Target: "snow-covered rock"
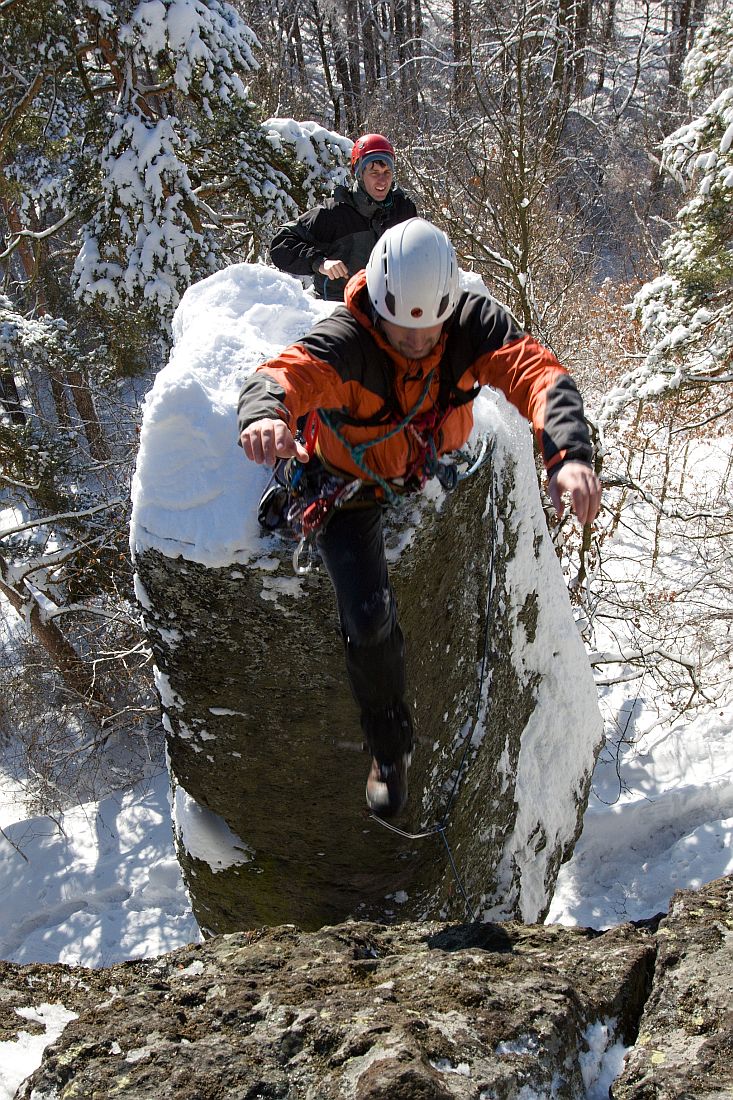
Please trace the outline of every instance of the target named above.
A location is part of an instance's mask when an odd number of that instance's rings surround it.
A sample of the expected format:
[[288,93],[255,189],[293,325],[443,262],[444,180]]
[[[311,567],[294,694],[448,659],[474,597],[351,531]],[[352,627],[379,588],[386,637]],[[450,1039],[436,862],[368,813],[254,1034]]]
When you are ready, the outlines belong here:
[[215,275],[188,290],[175,317],[175,348],[146,402],[133,498],[132,543],[145,628],[153,648],[168,740],[179,855],[197,919],[206,931],[220,932],[291,921],[310,929],[351,916],[388,920],[457,915],[537,921],[546,916],[560,863],[570,855],[579,834],[602,729],[595,686],[541,508],[528,426],[500,395],[485,391],[475,404],[476,437],[492,440],[492,459],[450,495],[430,484],[422,497],[406,499],[390,518],[388,542],[392,576],[407,642],[409,688],[418,739],[410,774],[411,800],[401,826],[406,832],[431,834],[418,840],[396,835],[366,815],[363,790],[368,764],[346,679],[329,578],[293,574],[292,543],[258,533],[255,508],[266,478],[237,448],[235,408],[240,382],[260,361],[305,332],[328,306],[304,295],[297,281],[259,265],[243,265]]

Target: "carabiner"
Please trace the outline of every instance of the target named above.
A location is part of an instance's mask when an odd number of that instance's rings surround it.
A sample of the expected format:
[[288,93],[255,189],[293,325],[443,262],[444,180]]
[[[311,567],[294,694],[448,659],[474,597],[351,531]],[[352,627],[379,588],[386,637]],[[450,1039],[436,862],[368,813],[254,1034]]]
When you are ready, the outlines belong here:
[[[318,571],[318,554],[314,543],[314,539],[309,535],[303,535],[293,553],[292,561],[295,574],[301,576]],[[305,561],[301,564],[301,557],[305,554]]]

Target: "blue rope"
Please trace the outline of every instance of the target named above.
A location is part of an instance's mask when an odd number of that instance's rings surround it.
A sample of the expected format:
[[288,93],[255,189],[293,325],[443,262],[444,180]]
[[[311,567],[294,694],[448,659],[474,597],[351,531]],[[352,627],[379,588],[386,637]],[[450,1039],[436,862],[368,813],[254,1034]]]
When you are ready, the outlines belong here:
[[391,438],[408,426],[418,413],[428,394],[435,372],[435,367],[428,374],[422,391],[418,399],[403,420],[394,425],[391,429],[382,435],[359,444],[351,444],[339,430],[337,421],[328,410],[318,409],[318,415],[321,420],[336,436],[349,453],[355,464],[369,479],[375,482],[382,488],[389,503],[393,505],[398,502],[398,495],[386,480],[369,467],[364,456],[370,448]]

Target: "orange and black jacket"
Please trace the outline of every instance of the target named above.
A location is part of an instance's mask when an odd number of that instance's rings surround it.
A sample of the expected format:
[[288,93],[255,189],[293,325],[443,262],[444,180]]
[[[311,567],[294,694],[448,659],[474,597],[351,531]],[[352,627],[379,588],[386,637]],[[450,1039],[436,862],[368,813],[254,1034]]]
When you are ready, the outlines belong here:
[[[453,316],[445,326],[438,344],[425,359],[408,360],[392,347],[376,324],[367,293],[364,270],[348,281],[345,302],[300,340],[258,367],[241,389],[238,411],[239,433],[261,417],[282,418],[294,433],[299,419],[314,409],[330,412],[330,426],[321,422],[318,437],[318,454],[327,466],[349,477],[364,477],[364,470],[355,463],[350,448],[367,440],[381,439],[365,453],[369,471],[387,481],[408,478],[424,451],[413,425],[429,422],[438,456],[461,448],[473,426],[472,401],[484,384],[497,388],[532,423],[547,470],[553,472],[568,459],[591,463],[592,450],[581,397],[573,381],[552,353],[519,328],[510,314],[492,298],[471,292],[460,292]],[[415,415],[410,425],[388,434],[410,414]]]

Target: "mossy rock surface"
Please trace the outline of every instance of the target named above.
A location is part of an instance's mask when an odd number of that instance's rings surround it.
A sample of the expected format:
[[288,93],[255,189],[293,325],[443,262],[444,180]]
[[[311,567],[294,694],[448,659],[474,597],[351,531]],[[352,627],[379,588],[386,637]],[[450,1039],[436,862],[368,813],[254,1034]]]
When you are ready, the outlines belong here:
[[[420,497],[407,500],[388,518],[387,539],[391,573],[407,643],[408,682],[418,741],[410,774],[411,798],[400,828],[420,834],[440,824],[445,832],[414,840],[393,833],[368,815],[363,792],[369,761],[362,745],[358,714],[348,688],[332,590],[325,572],[296,579],[291,562],[293,544],[268,535],[259,564],[213,568],[148,549],[137,557],[136,568],[148,602],[144,617],[159,674],[173,784],[199,809],[225,822],[240,848],[237,862],[220,862],[187,843],[185,826],[176,830],[178,853],[197,919],[206,932],[219,933],[291,921],[308,930],[349,918],[391,921],[437,916],[462,918],[467,912],[463,891],[473,914],[486,907],[508,918],[541,919],[549,905],[557,869],[579,835],[599,730],[595,731],[581,783],[557,793],[572,802],[567,836],[548,836],[540,821],[531,842],[544,856],[534,913],[522,901],[522,871],[511,852],[518,811],[515,783],[525,730],[535,714],[542,673],[515,653],[518,628],[531,644],[542,609],[544,519],[540,507],[529,546],[515,504],[515,464],[505,460],[499,468],[489,465],[437,503]],[[534,584],[526,591],[513,591],[512,564],[522,550],[522,582],[534,567]],[[444,837],[455,860],[459,878],[452,872]]]

